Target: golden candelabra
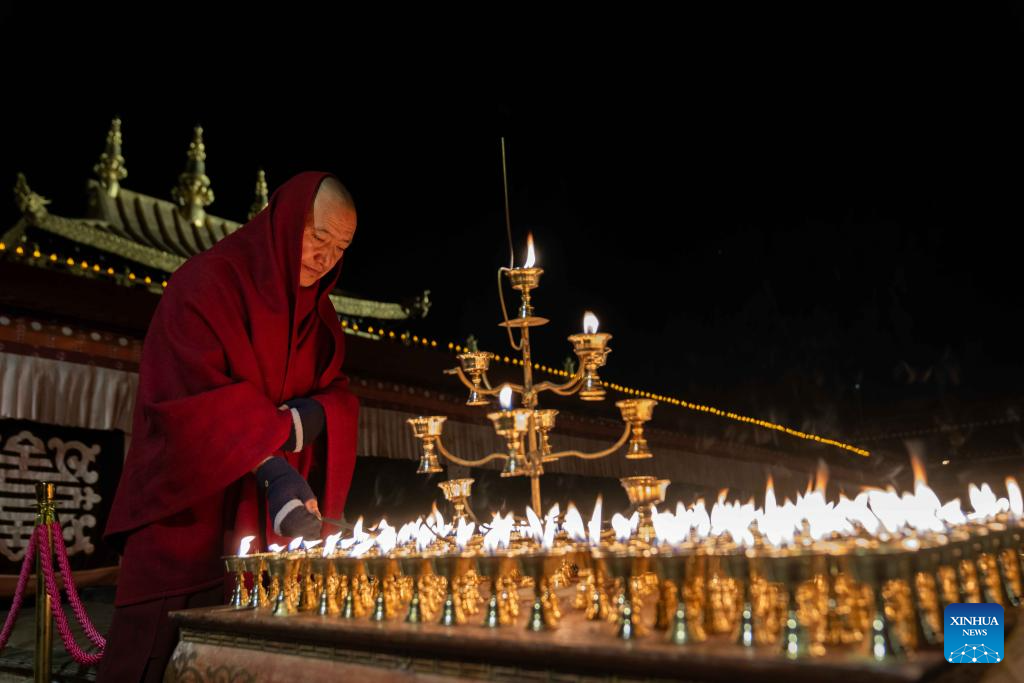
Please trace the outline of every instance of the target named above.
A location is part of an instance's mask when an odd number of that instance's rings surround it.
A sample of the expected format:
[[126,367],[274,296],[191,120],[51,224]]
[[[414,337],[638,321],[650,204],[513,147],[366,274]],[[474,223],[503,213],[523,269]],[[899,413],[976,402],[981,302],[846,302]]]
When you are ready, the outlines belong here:
[[[607,345],[612,335],[597,331],[598,321],[590,312],[585,318],[583,333],[569,335],[569,340],[578,359],[578,368],[566,383],[534,382],[531,352],[530,329],[548,323],[547,319],[534,315],[531,292],[538,287],[543,269],[534,266],[532,236],[526,268],[499,268],[498,285],[504,321],[499,324],[508,332],[510,346],[521,355],[515,364],[522,367],[522,384],[508,384],[493,388],[487,374],[494,354],[484,351],[467,351],[458,356],[459,366],[446,371],[459,379],[469,391],[467,406],[489,406],[494,399],[499,399],[500,409],[487,414],[497,435],[504,440],[505,449],[477,459],[459,457],[445,447],[442,438],[446,416],[426,416],[408,419],[414,436],[422,445],[417,473],[435,473],[443,471],[438,457],[466,467],[479,467],[493,460],[504,460],[503,477],[526,476],[530,478],[532,508],[541,515],[540,477],[544,474],[544,464],[568,457],[595,459],[611,456],[626,446],[625,458],[633,460],[651,458],[652,454],[644,437],[644,424],[650,420],[656,400],[643,398],[617,401],[625,427],[622,437],[606,449],[597,452],[553,451],[548,437],[556,425],[557,410],[538,408],[540,395],[547,391],[565,397],[577,394],[584,401],[599,401],[605,399],[605,389],[598,373],[611,350]],[[517,315],[510,318],[505,307],[502,278],[506,276],[512,288],[520,293],[521,301]],[[512,395],[519,396],[519,408],[512,405]]]

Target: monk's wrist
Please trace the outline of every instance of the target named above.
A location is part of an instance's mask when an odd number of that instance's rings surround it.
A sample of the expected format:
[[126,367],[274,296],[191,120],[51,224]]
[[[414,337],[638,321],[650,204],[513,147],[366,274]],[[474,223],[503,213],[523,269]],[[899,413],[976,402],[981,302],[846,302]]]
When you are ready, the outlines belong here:
[[271,458],[275,456],[268,456],[262,460],[252,469],[252,473],[255,475],[260,466],[261,466],[271,459]]

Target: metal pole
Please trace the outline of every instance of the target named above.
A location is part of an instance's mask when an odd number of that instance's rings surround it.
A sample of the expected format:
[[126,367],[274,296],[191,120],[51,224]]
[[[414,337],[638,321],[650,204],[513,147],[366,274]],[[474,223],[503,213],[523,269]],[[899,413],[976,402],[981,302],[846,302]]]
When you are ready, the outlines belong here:
[[54,504],[54,483],[39,482],[36,486],[37,498],[37,525],[45,525],[45,542],[38,545],[36,560],[37,586],[36,601],[36,629],[34,671],[34,679],[36,683],[50,683],[51,677],[53,625],[51,600],[46,588],[42,562],[44,552],[52,558],[52,540],[49,524],[55,519]]

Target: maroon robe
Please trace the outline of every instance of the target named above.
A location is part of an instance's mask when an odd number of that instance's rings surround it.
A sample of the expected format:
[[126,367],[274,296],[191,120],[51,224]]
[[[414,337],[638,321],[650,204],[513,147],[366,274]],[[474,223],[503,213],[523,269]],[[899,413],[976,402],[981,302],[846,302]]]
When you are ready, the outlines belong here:
[[[271,196],[269,206],[236,232],[190,260],[174,273],[152,320],[144,344],[131,443],[104,537],[124,550],[115,606],[119,608],[205,592],[224,582],[223,555],[236,552],[240,538],[266,529],[269,542],[287,543],[259,519],[256,480],[251,471],[269,455],[284,455],[304,477],[314,468],[315,448],[311,443],[298,453],[281,453],[292,423],[289,412],[278,410],[283,401],[307,395],[321,402],[325,413],[325,432],[318,441],[325,484],[318,506],[326,517],[341,518],[354,467],[358,404],[340,370],[344,354],[344,336],[328,295],[338,278],[341,263],[310,288],[299,287],[302,234],[317,189],[327,174],[307,172],[290,179]],[[133,648],[150,652],[154,635],[119,634],[116,612],[106,659],[129,651],[122,644],[135,637]],[[112,680],[111,662],[104,661],[101,673]],[[116,675],[139,678],[141,667]]]

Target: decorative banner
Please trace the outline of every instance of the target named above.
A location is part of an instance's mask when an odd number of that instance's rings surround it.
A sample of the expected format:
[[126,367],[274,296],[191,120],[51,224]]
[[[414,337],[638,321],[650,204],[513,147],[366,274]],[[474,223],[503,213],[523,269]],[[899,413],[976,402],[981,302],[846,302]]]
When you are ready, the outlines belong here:
[[123,464],[124,436],[120,431],[107,431],[49,425],[23,420],[0,420],[0,575],[17,573],[36,520],[36,482],[48,481],[55,484],[55,507],[72,568],[76,570],[117,565],[117,554],[102,544],[101,539]]

